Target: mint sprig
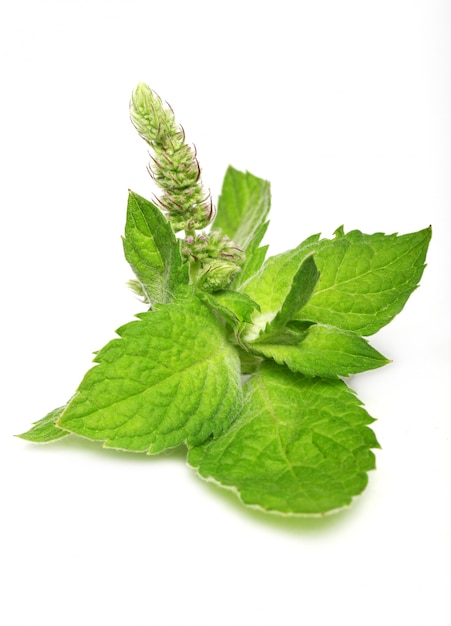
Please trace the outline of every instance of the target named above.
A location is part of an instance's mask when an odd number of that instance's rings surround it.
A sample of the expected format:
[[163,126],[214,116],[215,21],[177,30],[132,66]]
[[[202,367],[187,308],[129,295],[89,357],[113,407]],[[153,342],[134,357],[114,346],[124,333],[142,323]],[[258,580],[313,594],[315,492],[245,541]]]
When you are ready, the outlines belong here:
[[106,447],[153,454],[184,444],[188,450],[188,462],[201,476],[236,491],[245,504],[284,514],[317,514],[341,508],[363,491],[375,462],[373,451],[378,445],[371,418],[344,379],[350,375],[383,366],[389,360],[372,347],[367,338],[392,320],[402,309],[421,278],[431,234],[430,228],[406,235],[365,234],[338,228],[331,240],[313,234],[294,249],[265,259],[268,245],[260,245],[267,230],[270,201],[270,182],[229,166],[216,210],[200,179],[201,173],[194,148],[186,144],[182,127],[176,123],[174,113],[147,85],[139,84],[131,99],[131,121],[153,151],[149,171],[162,192],[152,202],[130,191],[123,244],[125,256],[135,276],[129,285],[148,304],[148,310],[117,330],[118,337],[103,347],[67,405],[51,412],[20,437],[36,443],[49,442],[71,434],[100,442]]

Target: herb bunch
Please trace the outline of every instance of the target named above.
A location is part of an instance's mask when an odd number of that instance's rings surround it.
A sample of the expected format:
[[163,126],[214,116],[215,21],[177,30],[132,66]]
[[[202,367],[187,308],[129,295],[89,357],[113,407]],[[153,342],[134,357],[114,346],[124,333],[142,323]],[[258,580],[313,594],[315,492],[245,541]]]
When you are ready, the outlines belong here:
[[266,259],[267,247],[260,245],[268,227],[270,183],[247,172],[228,167],[216,212],[209,192],[204,189],[195,149],[186,143],[183,128],[176,123],[173,111],[146,84],[139,84],[131,97],[131,121],[152,150],[149,171],[162,193],[152,202],[130,191],[123,244],[125,256],[135,275],[129,286],[148,304],[148,310],[116,331],[118,336],[95,355],[94,363],[67,404],[51,412],[20,437],[33,442],[49,442],[72,434],[103,443],[103,447],[152,454],[183,445],[187,447],[187,460],[200,476],[235,490],[245,504],[284,514],[319,514],[347,506],[367,485],[367,472],[375,467],[374,449],[379,445],[370,425],[373,421],[344,379],[352,374],[381,367],[389,361],[366,340],[400,312],[422,276],[431,228],[405,235],[365,234],[338,228],[330,240],[313,234],[293,249]]

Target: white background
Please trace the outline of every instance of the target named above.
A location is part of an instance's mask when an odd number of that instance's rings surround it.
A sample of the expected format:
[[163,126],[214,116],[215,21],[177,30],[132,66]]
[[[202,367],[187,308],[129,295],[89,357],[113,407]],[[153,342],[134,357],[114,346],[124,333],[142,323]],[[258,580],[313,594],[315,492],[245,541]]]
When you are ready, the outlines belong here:
[[[1,82],[0,87],[2,353],[1,486],[1,622],[6,625],[151,625],[308,624],[443,626],[451,624],[450,298],[451,4],[437,0],[201,2],[5,0],[0,9]],[[374,427],[382,446],[366,492],[343,513],[320,519],[284,519],[245,509],[233,496],[196,479],[179,451],[153,458],[104,450],[99,446],[68,439],[43,448],[12,437],[72,396],[95,351],[114,336],[114,330],[143,308],[124,285],[131,276],[120,249],[128,187],[149,198],[153,190],[146,170],[147,150],[128,120],[128,98],[139,79],[149,83],[173,107],[190,140],[196,144],[205,182],[216,199],[227,164],[272,180],[272,220],[267,239],[274,255],[318,231],[329,238],[336,228],[407,233],[433,224],[433,239],[421,285],[399,316],[372,341],[394,364],[350,380],[372,415],[379,418]]]

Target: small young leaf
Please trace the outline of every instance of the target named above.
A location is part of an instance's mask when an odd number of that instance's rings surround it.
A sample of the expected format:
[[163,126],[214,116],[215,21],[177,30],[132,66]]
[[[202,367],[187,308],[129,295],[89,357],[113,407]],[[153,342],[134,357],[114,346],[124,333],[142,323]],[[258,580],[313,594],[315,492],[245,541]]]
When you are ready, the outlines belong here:
[[139,452],[156,453],[185,442],[191,445],[199,444],[212,434],[218,436],[230,425],[239,410],[242,398],[239,358],[234,348],[226,341],[224,328],[204,304],[193,296],[173,302],[137,316],[140,321],[134,321],[118,329],[119,338],[108,343],[96,356],[95,360],[98,364],[88,371],[74,396],[56,424],[78,435],[91,439],[105,442],[103,446]]
[[268,245],[259,247],[269,225],[269,221],[261,224],[255,231],[247,246],[245,260],[241,269],[236,278],[234,279],[233,286],[236,289],[243,284],[259,271],[264,262],[268,246]]
[[277,331],[285,326],[295,315],[310,299],[319,278],[319,273],[316,266],[313,255],[310,255],[305,258],[294,276],[290,290],[286,296],[284,302],[274,318],[264,331],[264,335],[270,336],[272,332]]
[[322,513],[348,505],[354,495],[361,494],[367,483],[367,472],[375,467],[374,455],[369,448],[379,447],[374,433],[367,427],[373,420],[363,408],[352,390],[341,380],[311,379],[291,372],[284,367],[268,362],[247,381],[244,407],[240,416],[225,434],[189,451],[189,463],[196,468],[201,476],[237,490],[244,503],[275,512],[299,514],[313,514]]
[[131,266],[137,278],[148,301],[152,303],[165,303],[170,301],[177,292],[180,286],[188,284],[188,267],[182,263],[179,245],[171,226],[157,207],[134,192],[129,192],[125,233],[123,240],[125,257]]
[[231,324],[232,328],[237,330],[245,323],[250,323],[252,320],[252,313],[259,309],[259,305],[245,294],[230,290],[217,291],[213,294],[205,293],[200,294],[200,297],[215,311]]
[[247,172],[242,172],[230,166],[225,175],[221,194],[218,201],[218,212],[213,224],[213,229],[220,229],[242,248],[246,250],[253,236],[265,221],[270,208],[270,183]]
[[250,348],[257,353],[273,359],[280,364],[285,364],[291,371],[303,373],[308,376],[318,376],[329,377],[346,376],[380,367],[390,362],[364,339],[355,333],[327,325],[313,324],[299,333],[295,342],[296,332],[287,335],[287,340],[283,344],[280,338],[266,340],[265,333],[255,343],[250,344]]
[[47,443],[64,437],[70,434],[70,433],[56,426],[55,427],[55,422],[60,416],[64,410],[65,406],[56,409],[47,414],[45,417],[35,423],[30,430],[17,436],[21,438],[34,443]]
[[248,328],[244,335],[245,341],[252,341],[267,329],[268,334],[274,332],[285,324],[309,299],[318,280],[318,272],[311,252],[307,253],[301,247],[269,258],[258,273],[239,287],[240,291],[246,294],[260,305],[260,313],[253,316],[253,325]]
[[283,253],[268,258],[258,272],[245,283],[240,286],[239,290],[246,294],[254,300],[259,303],[262,313],[267,314],[272,319],[281,309],[286,299],[292,288],[294,278],[302,265],[307,256],[311,256],[312,250],[306,250],[302,243],[301,246]]
[[[387,324],[400,312],[422,276],[426,254],[431,236],[431,228],[400,236],[378,233],[371,235],[364,234],[359,231],[352,231],[346,234],[340,228],[333,240],[308,240],[299,246],[306,253],[315,251],[315,261],[320,272],[320,278],[311,299],[298,313],[294,318],[329,324],[365,335],[371,335]],[[251,292],[247,293],[257,301],[262,302]]]

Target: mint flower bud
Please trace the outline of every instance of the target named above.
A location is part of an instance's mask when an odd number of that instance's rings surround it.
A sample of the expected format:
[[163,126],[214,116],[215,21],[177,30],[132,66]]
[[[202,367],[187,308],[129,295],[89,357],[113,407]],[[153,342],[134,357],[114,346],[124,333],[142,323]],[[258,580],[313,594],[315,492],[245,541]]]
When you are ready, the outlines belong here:
[[203,261],[207,259],[215,259],[220,258],[227,259],[241,265],[245,257],[244,252],[227,236],[222,234],[222,230],[218,229],[207,233],[203,232],[193,236],[189,236],[184,240],[183,251],[186,260]]
[[147,143],[153,147],[158,146],[162,149],[165,148],[171,136],[176,135],[178,131],[172,110],[164,108],[161,98],[156,94],[144,83],[139,83],[132,95],[130,106],[130,115],[132,122],[140,135]]
[[245,258],[244,252],[228,237],[222,234],[222,230],[215,230],[208,233],[201,233],[194,236],[188,236],[183,243],[182,253],[185,260],[196,266],[195,281],[198,286],[208,291],[227,288],[234,277],[240,270]]
[[216,260],[211,260],[204,264],[198,274],[196,284],[205,291],[211,292],[227,288],[240,269],[237,265],[228,261],[218,259]]
[[176,232],[182,230],[190,232],[203,228],[208,225],[215,213],[210,194],[204,189],[200,179],[201,172],[194,148],[185,143],[184,129],[176,123],[172,108],[164,105],[160,97],[145,84],[140,83],[132,95],[130,106],[130,114],[132,122],[140,135],[151,147],[154,153],[149,168],[149,173],[163,192],[162,196],[156,199],[160,207],[166,214]]

